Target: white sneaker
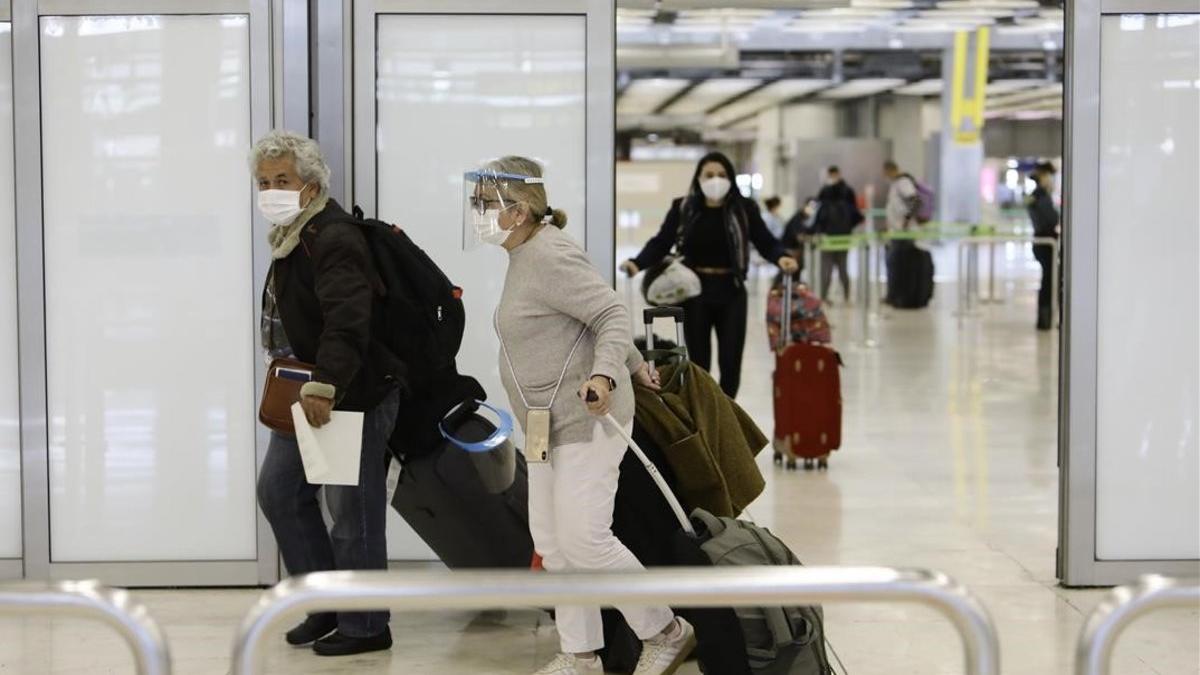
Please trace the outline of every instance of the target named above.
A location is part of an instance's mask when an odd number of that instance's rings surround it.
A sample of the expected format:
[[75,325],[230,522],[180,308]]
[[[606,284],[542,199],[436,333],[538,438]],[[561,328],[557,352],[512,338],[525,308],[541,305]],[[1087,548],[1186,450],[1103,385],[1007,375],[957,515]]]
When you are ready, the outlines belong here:
[[590,659],[581,659],[571,654],[559,654],[559,655],[544,667],[536,672],[535,675],[583,675],[596,674],[601,675],[605,672],[601,660],[595,656]]
[[668,634],[644,641],[642,654],[635,670],[635,674],[644,675],[671,675],[685,662],[697,645],[694,628],[684,619],[676,618],[677,626]]

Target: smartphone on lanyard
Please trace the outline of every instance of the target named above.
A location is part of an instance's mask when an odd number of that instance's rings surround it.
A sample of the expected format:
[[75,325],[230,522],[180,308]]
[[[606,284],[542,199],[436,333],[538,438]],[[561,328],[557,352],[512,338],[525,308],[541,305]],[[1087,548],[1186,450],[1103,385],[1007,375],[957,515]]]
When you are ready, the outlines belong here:
[[528,463],[543,463],[549,461],[550,445],[550,410],[544,409],[530,409],[527,414],[525,432],[526,440],[525,455]]

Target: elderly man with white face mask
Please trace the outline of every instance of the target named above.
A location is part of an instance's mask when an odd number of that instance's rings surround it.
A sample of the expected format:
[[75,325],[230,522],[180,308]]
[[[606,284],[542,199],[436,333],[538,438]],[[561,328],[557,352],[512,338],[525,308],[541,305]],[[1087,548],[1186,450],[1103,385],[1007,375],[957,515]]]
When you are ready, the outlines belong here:
[[[317,428],[329,422],[332,410],[365,412],[358,486],[325,486],[325,500],[333,519],[332,531],[327,531],[316,495],[322,486],[307,483],[296,439],[273,431],[258,483],[258,501],[274,532],[290,575],[330,570],[387,569],[385,530],[387,444],[397,417],[402,364],[376,339],[373,318],[380,316],[380,286],[362,229],[328,194],[330,172],[314,140],[288,132],[272,131],[254,145],[249,162],[257,185],[259,210],[272,225],[268,236],[273,259],[263,295],[262,342],[269,357],[288,356],[312,365],[313,377],[301,390],[301,405],[310,424]],[[348,655],[391,648],[392,641],[386,611],[312,615],[285,636],[295,646],[311,644],[319,656]]]

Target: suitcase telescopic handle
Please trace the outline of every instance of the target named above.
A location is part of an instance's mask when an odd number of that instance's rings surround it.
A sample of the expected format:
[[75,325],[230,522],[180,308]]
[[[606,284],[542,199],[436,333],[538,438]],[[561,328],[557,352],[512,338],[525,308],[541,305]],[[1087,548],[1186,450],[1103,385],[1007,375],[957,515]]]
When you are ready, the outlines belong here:
[[795,275],[788,273],[784,273],[784,290],[782,299],[780,341],[779,348],[782,352],[791,342],[791,323],[792,306],[794,295]]
[[660,307],[652,307],[644,309],[643,314],[645,329],[645,337],[648,350],[654,350],[654,341],[653,324],[656,319],[663,318],[672,318],[676,326],[676,343],[680,346],[684,346],[682,327],[685,313],[683,307],[673,306],[662,306]]
[[673,318],[678,323],[682,323],[684,318],[684,308],[676,306],[647,307],[643,312],[644,322],[648,324],[653,323],[654,320],[662,318]]

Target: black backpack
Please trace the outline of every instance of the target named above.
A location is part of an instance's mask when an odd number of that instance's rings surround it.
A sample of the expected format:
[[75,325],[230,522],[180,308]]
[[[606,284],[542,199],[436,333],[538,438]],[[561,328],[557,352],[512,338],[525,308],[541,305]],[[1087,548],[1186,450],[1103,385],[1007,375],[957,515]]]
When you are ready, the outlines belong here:
[[839,198],[822,204],[819,216],[820,222],[820,231],[825,234],[834,235],[846,235],[851,234],[856,224],[856,209],[843,199]]
[[431,258],[398,227],[375,219],[365,218],[361,207],[354,206],[353,211],[354,223],[363,227],[376,271],[386,290],[383,300],[386,310],[383,322],[385,346],[407,366],[410,390],[419,395],[438,379],[457,374],[455,360],[462,343],[465,327],[465,311],[462,299],[462,289],[454,285]]
[[463,340],[466,319],[461,288],[453,284],[435,262],[398,227],[379,220],[365,217],[361,207],[354,206],[352,222],[363,228],[376,272],[384,286],[382,329],[384,336],[383,343],[406,367],[407,398],[401,406],[389,443],[393,455],[402,461],[426,455],[439,447],[442,441],[437,425],[446,412],[462,401],[486,400],[486,393],[475,379],[457,372],[456,357]]

